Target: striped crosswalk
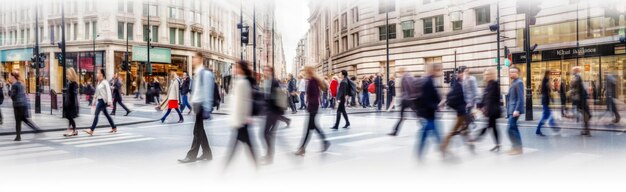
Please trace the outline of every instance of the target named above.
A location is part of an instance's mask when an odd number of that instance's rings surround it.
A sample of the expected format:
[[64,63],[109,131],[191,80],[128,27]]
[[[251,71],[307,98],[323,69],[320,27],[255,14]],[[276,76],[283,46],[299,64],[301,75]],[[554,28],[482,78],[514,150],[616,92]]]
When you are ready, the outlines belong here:
[[145,136],[131,133],[116,133],[114,134],[108,134],[89,136],[65,137],[55,137],[42,139],[42,140],[60,144],[82,148],[88,147],[92,147],[112,145],[126,143],[131,143],[145,141],[154,140],[155,138]]
[[15,142],[11,143],[3,142],[0,146],[0,162],[7,161],[19,161],[38,158],[46,157],[50,157],[63,155],[70,153],[67,151],[61,150],[50,147],[43,144],[26,142]]

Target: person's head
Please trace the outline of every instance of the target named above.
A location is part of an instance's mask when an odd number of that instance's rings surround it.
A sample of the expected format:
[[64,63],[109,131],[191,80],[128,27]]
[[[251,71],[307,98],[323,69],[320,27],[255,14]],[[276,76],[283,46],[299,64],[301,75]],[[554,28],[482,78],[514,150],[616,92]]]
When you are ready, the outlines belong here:
[[189,77],[187,72],[183,72],[183,78],[185,78],[185,79]]
[[153,81],[156,82],[158,82],[158,78],[157,77],[153,77]]
[[171,71],[170,74],[170,79],[177,79],[178,77],[177,73],[175,71]]
[[397,71],[399,75],[400,74],[404,74],[406,72],[404,67],[399,67]]
[[192,58],[192,65],[194,69],[196,69],[202,67],[203,61],[203,57],[201,53],[197,52]]
[[338,80],[338,78],[335,74],[334,76],[332,76],[333,81],[334,80]]
[[551,72],[550,70],[546,70],[544,73],[544,78],[550,78]]
[[390,77],[390,80],[395,80],[395,75],[390,75],[389,79]]
[[113,77],[114,79],[118,78],[118,73],[114,73]]
[[576,66],[572,68],[572,73],[576,75],[577,73],[578,75],[581,71],[581,67],[577,66]]
[[484,82],[488,82],[496,79],[496,73],[494,69],[487,69],[484,73]]
[[293,78],[293,74],[289,74],[288,77],[287,81],[288,80],[292,80]]
[[266,79],[270,79],[272,78],[274,73],[274,69],[270,66],[265,66],[264,69],[264,74]]
[[97,76],[97,80],[100,81],[102,81],[105,77],[105,73],[104,69],[99,69],[101,70],[98,70]]
[[517,79],[519,77],[520,69],[514,66],[512,67],[510,67],[509,71],[509,75],[511,79]]
[[462,67],[462,73],[463,73],[465,77],[469,76],[470,72],[470,68],[466,67]]
[[348,72],[345,70],[341,70],[342,79],[343,78],[347,78],[348,76]]
[[304,74],[307,79],[311,79],[315,77],[316,76],[315,69],[315,68],[310,66],[306,66],[304,69]]
[[10,76],[9,80],[12,84],[13,83],[19,82],[24,83],[24,80],[23,79],[17,70],[10,72]]
[[426,73],[427,74],[434,77],[440,77],[442,72],[442,68],[441,64],[437,63],[432,63],[434,64],[429,64],[425,65],[425,69]]
[[76,70],[75,72],[74,68],[69,67],[71,68],[67,68],[66,72],[67,78],[68,81],[73,82],[77,82],[77,79],[78,81]]

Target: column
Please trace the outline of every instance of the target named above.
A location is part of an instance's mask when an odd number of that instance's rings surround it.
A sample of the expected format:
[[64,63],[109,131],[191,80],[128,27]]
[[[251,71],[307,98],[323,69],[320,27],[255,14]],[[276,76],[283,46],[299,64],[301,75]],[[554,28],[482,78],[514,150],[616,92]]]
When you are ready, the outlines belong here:
[[106,47],[105,54],[106,59],[105,68],[106,78],[107,80],[113,77],[115,65],[114,60],[114,52],[112,47],[108,46]]
[[58,65],[57,60],[54,54],[54,51],[52,51],[48,53],[48,58],[50,66],[49,67],[49,75],[50,75],[49,79],[50,85],[50,89],[52,89],[56,91],[58,94],[61,90],[61,89],[59,85],[61,85],[61,81],[60,76],[57,75],[57,69]]

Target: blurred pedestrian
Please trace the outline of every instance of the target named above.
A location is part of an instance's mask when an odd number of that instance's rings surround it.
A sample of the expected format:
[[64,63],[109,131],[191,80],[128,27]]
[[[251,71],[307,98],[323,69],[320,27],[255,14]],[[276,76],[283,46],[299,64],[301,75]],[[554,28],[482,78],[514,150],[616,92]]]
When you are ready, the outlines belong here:
[[40,132],[40,128],[36,125],[33,122],[30,118],[29,104],[24,84],[25,80],[20,76],[18,71],[14,71],[10,73],[10,82],[12,83],[11,88],[9,94],[13,102],[13,106],[15,119],[16,129],[16,136],[14,141],[21,141],[21,128],[23,122],[36,132]]
[[93,97],[95,93],[95,90],[92,84],[90,83],[86,83],[87,94],[86,94],[87,96],[86,97],[88,101],[88,106],[92,106],[93,102]]
[[479,95],[478,84],[476,78],[470,74],[470,70],[468,67],[462,66],[461,66],[459,71],[463,74],[462,84],[463,88],[464,99],[466,104],[465,108],[467,113],[466,115],[466,119],[465,124],[468,125],[473,123],[474,121],[474,117],[473,110],[476,105],[476,103],[479,99]]
[[[352,89],[354,90],[350,90],[353,91],[355,94],[351,96],[350,95],[350,100],[349,104],[351,107],[355,107],[356,105],[356,96],[358,95],[356,91],[356,89]],[[357,86],[354,82],[357,80],[355,76],[351,76],[350,79],[350,85],[351,89],[354,88],[358,87]]]
[[368,88],[370,83],[369,78],[368,78],[365,76],[363,76],[363,78],[361,82],[362,96],[362,104],[363,108],[365,108],[369,107],[370,103],[369,96],[370,98]]
[[113,88],[113,97],[112,110],[111,115],[115,115],[117,103],[118,104],[126,111],[126,114],[123,116],[129,116],[127,115],[131,112],[133,112],[127,108],[122,102],[122,83],[120,79],[119,78],[118,73],[115,73],[111,83],[111,87]]
[[342,114],[346,122],[345,126],[342,128],[348,128],[350,127],[350,123],[348,117],[345,107],[346,103],[346,97],[348,96],[348,92],[350,92],[350,84],[347,71],[342,69],[341,73],[342,77],[342,80],[338,88],[336,97],[338,101],[338,104],[336,116],[336,121],[334,125],[334,126],[330,128],[333,129],[337,130],[340,122],[341,116]]
[[[195,121],[193,131],[193,137],[192,144],[184,159],[179,159],[179,163],[187,163],[194,162],[198,160],[212,160],[212,154],[204,126],[204,119],[210,119],[210,115],[212,111],[214,83],[215,79],[213,73],[204,68],[202,60],[203,56],[198,53],[192,60],[192,64],[194,69],[194,82],[191,89],[191,102],[195,115]],[[198,158],[198,153],[201,148],[202,150],[202,155]]]
[[545,121],[548,121],[550,125],[553,129],[554,131],[558,131],[561,129],[557,127],[557,126],[553,117],[552,114],[550,107],[549,108],[550,103],[553,99],[551,95],[552,91],[552,89],[550,81],[551,72],[550,70],[546,70],[544,74],[544,77],[541,83],[541,96],[542,94],[541,100],[543,111],[542,116],[540,120],[536,129],[535,134],[541,136],[545,136],[541,131],[542,126],[545,124]]
[[187,108],[188,106],[189,110],[188,114],[190,114],[193,110],[191,105],[190,105],[188,100],[188,96],[191,91],[191,80],[187,72],[183,72],[183,77],[182,84],[180,89],[181,99],[181,106],[180,110],[182,114],[183,113],[186,106]]
[[273,163],[274,152],[275,147],[274,142],[275,142],[276,126],[279,120],[284,118],[287,123],[291,120],[283,116],[284,112],[287,107],[286,101],[288,96],[281,89],[279,82],[275,78],[274,73],[274,69],[269,66],[265,66],[264,71],[265,79],[263,83],[264,95],[265,97],[267,113],[266,114],[266,119],[264,127],[264,139],[267,151],[266,155],[264,156],[263,160],[265,164],[269,164]]
[[305,109],[306,109],[306,104],[305,100],[306,92],[306,79],[304,79],[302,75],[299,75],[298,78],[298,89],[300,104],[300,110]]
[[153,100],[157,105],[161,103],[160,96],[160,95],[162,91],[161,84],[156,76],[155,78],[154,76],[151,86],[152,90],[151,91],[151,97],[155,99]]
[[[328,89],[327,90],[322,92],[321,105],[322,105],[321,108],[327,108],[329,106],[328,103],[329,92]],[[322,83],[327,87],[329,87],[328,77],[326,75]]]
[[112,129],[108,133],[117,133],[117,128],[108,112],[106,108],[112,104],[112,95],[110,85],[105,77],[105,73],[104,69],[100,69],[97,74],[97,78],[98,84],[96,87],[94,99],[96,100],[94,118],[93,122],[89,131],[83,131],[91,136],[94,132],[94,131],[99,119],[99,114],[102,112],[107,119]]
[[2,103],[3,105],[4,97],[5,92],[4,94],[4,88],[5,82],[4,84],[4,79],[0,79],[0,125],[4,124],[3,123],[3,118],[1,108]]
[[571,96],[573,104],[579,112],[578,114],[582,114],[584,127],[583,131],[581,131],[581,135],[586,136],[591,136],[589,128],[589,121],[591,117],[589,106],[587,101],[588,99],[588,94],[584,86],[582,78],[580,74],[582,68],[578,67],[573,67],[572,72],[573,75],[571,84]]
[[559,87],[559,93],[561,104],[561,112],[562,116],[567,116],[566,112],[567,110],[567,89],[566,91],[567,86],[565,85],[566,81],[565,82],[562,78]]
[[308,105],[307,110],[309,112],[308,125],[302,140],[300,147],[295,155],[304,156],[306,148],[310,138],[311,131],[315,130],[318,134],[322,142],[322,152],[327,151],[330,145],[330,142],[326,140],[325,136],[323,132],[316,124],[316,116],[318,111],[319,105],[319,98],[320,90],[327,90],[328,88],[319,77],[315,74],[315,68],[308,66],[304,68],[305,74],[308,81],[306,92],[307,92],[307,101],[310,101],[306,104]]
[[332,75],[332,80],[330,84],[330,88],[331,98],[330,105],[333,110],[335,107],[336,101],[337,103],[337,98],[336,98],[339,85],[338,77],[335,74],[333,77]]
[[417,81],[410,73],[405,71],[406,70],[402,67],[398,69],[398,73],[402,74],[401,83],[401,88],[400,97],[401,101],[400,106],[400,117],[397,122],[392,132],[387,135],[396,136],[398,133],[401,125],[404,120],[404,111],[408,109],[415,110],[415,104],[418,92],[416,85]]
[[141,78],[138,78],[138,82],[136,83],[140,84],[138,86],[138,90],[136,94],[135,98],[141,100],[139,99],[143,99],[142,95],[146,94],[147,86],[147,82],[145,81],[145,77],[142,76]]
[[227,162],[227,166],[231,163],[239,142],[240,142],[246,145],[255,165],[257,165],[257,157],[251,140],[250,129],[252,129],[251,125],[253,121],[252,117],[253,103],[252,86],[256,85],[256,81],[251,70],[250,71],[248,62],[244,61],[240,61],[236,63],[235,72],[236,76],[233,89],[233,109],[231,117],[236,132],[235,137],[232,143],[229,155]]
[[296,104],[298,100],[297,88],[295,78],[294,80],[293,74],[289,74],[289,76],[287,88],[289,95],[289,105],[292,111],[292,115],[293,114],[297,113],[296,106]]
[[69,126],[67,131],[62,136],[76,136],[78,133],[76,129],[76,124],[74,119],[78,116],[79,112],[78,89],[78,82],[77,84],[78,77],[75,70],[72,68],[68,68],[66,71],[67,76],[68,84],[67,94],[63,104],[63,110],[64,116],[69,122]]
[[429,64],[425,66],[426,75],[422,78],[423,84],[421,88],[421,93],[417,96],[416,101],[416,106],[418,113],[420,117],[424,118],[424,125],[419,133],[419,138],[417,154],[419,159],[422,159],[424,150],[429,133],[432,132],[432,135],[436,138],[437,143],[441,143],[441,139],[438,132],[435,122],[436,114],[435,114],[439,107],[439,104],[441,101],[439,94],[434,84],[434,79],[441,77],[442,69],[441,64]]
[[[454,125],[450,132],[446,136],[440,148],[441,151],[444,156],[448,153],[447,148],[450,141],[453,136],[460,135],[462,136],[465,142],[469,141],[468,132],[466,123],[467,113],[466,103],[464,94],[463,83],[464,74],[462,70],[458,70],[456,79],[451,81],[451,91],[447,94],[446,98],[445,103],[456,112],[456,120]],[[468,143],[471,151],[473,149],[471,143]]]
[[488,122],[487,127],[481,130],[478,136],[472,140],[473,142],[479,140],[486,132],[490,128],[493,132],[493,136],[495,145],[490,151],[496,152],[500,150],[501,146],[500,147],[499,133],[496,122],[496,120],[502,116],[501,102],[500,91],[500,87],[499,83],[496,79],[496,73],[494,69],[489,69],[484,72],[484,81],[486,84],[483,94],[482,101],[478,103],[478,108],[482,111],[484,116],[488,118]]
[[381,73],[377,73],[377,75],[375,79],[374,78],[374,82],[376,90],[375,95],[376,93],[375,102],[376,106],[378,111],[379,111],[382,109],[383,99],[383,78]]
[[396,95],[395,80],[395,76],[391,74],[390,79],[387,85],[387,102],[386,109],[388,113],[391,109],[395,109],[394,98]]
[[511,79],[508,95],[507,109],[508,119],[508,124],[509,126],[507,132],[510,140],[512,144],[512,149],[507,154],[514,155],[519,155],[523,153],[522,142],[521,136],[519,131],[517,122],[521,114],[524,114],[525,110],[524,99],[525,99],[524,92],[524,85],[522,81],[519,77],[520,70],[516,67],[509,67],[509,75]]
[[176,72],[172,71],[171,73],[170,71],[170,81],[168,85],[165,101],[159,105],[161,110],[166,107],[167,109],[166,113],[165,113],[161,119],[160,119],[162,124],[170,113],[173,108],[177,113],[179,117],[179,119],[178,123],[183,123],[184,119],[181,112],[178,107],[179,107],[179,105],[178,100],[180,95],[179,94],[180,83],[177,75]]
[[606,75],[606,86],[605,95],[606,99],[607,111],[613,113],[614,117],[612,123],[619,123],[621,118],[615,102],[617,94],[617,79],[614,73],[615,72],[607,72]]

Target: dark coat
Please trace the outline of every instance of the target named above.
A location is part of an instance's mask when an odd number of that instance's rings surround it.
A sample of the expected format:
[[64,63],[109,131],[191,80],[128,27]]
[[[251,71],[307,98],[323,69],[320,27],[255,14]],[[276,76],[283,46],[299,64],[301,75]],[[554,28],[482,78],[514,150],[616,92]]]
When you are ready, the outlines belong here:
[[441,100],[440,96],[437,90],[434,85],[433,78],[432,76],[427,76],[425,80],[422,88],[422,92],[421,96],[417,99],[418,105],[418,114],[422,117],[426,119],[431,120],[435,119],[435,113]]
[[78,117],[79,110],[78,95],[78,84],[75,82],[70,82],[68,88],[67,93],[67,97],[64,104],[63,109],[64,116],[67,118],[74,118]]
[[501,93],[498,81],[494,80],[490,81],[489,81],[484,91],[483,95],[482,100],[479,105],[479,107],[484,111],[485,115],[491,118],[500,118],[502,113],[502,111],[500,103],[501,98],[500,97]]
[[446,98],[448,106],[455,110],[457,113],[457,115],[465,115],[466,111],[465,107],[467,106],[465,99],[463,91],[463,87],[460,81],[458,80],[454,80],[456,81],[452,81],[451,85],[452,87],[451,91],[448,93]]
[[114,100],[122,101],[122,96],[121,92],[122,84],[120,80],[116,78],[117,79],[113,79],[113,81],[111,83],[113,87],[112,96]]
[[288,81],[288,91],[289,93],[296,92],[297,92],[297,90],[296,83],[294,79],[292,79]]
[[541,101],[542,105],[549,105],[552,98],[551,97],[550,82],[549,78],[544,77],[541,84],[541,96],[542,94]]
[[266,109],[271,112],[271,113],[280,115],[284,114],[284,110],[283,110],[277,105],[279,101],[275,100],[278,99],[276,96],[278,93],[276,93],[276,91],[281,89],[279,81],[275,80],[277,79],[272,79],[271,84],[271,86],[270,95],[265,97],[266,99]]
[[4,98],[4,87],[0,87],[0,105],[3,104]]
[[387,91],[389,96],[393,97],[396,96],[395,82],[394,80],[390,80],[388,83],[388,87]]
[[25,92],[25,88],[23,84],[20,82],[18,81],[12,84],[9,94],[13,102],[13,107],[26,107],[28,106],[28,102],[27,97]]
[[310,113],[318,113],[320,93],[319,82],[315,79],[310,79],[307,84],[306,89],[306,95],[307,111]]
[[191,91],[191,87],[190,87],[191,85],[190,78],[185,78],[187,79],[184,79],[181,86],[180,93],[182,95],[186,95]]
[[338,89],[337,94],[337,98],[340,100],[342,100],[346,98],[344,97],[348,95],[349,83],[347,78],[344,78],[341,82]]

